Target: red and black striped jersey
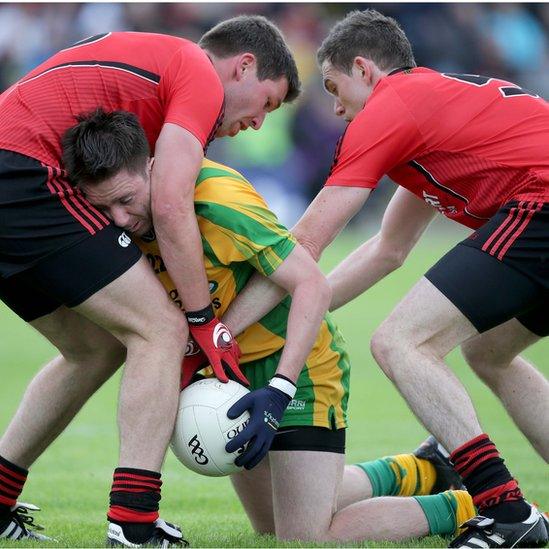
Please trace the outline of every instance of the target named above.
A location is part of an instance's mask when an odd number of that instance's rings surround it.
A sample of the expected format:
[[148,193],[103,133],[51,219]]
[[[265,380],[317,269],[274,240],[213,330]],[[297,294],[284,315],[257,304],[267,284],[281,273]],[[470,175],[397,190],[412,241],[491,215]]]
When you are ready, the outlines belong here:
[[0,96],[0,147],[35,158],[50,166],[59,167],[61,153],[60,140],[65,131],[76,123],[75,116],[102,107],[107,111],[126,110],[136,114],[144,127],[152,152],[163,123],[171,122],[189,130],[205,148],[211,140],[222,118],[224,95],[222,84],[210,60],[202,49],[192,42],[181,38],[158,34],[130,32],[116,32],[91,37],[57,53],[21,79]]
[[380,80],[362,110],[349,125],[339,144],[326,185],[374,188],[385,173],[395,181],[435,207],[446,216],[472,228],[480,227],[504,204],[512,199],[549,201],[549,104],[541,98],[506,81],[481,76],[441,73],[425,68],[415,68],[396,72]]

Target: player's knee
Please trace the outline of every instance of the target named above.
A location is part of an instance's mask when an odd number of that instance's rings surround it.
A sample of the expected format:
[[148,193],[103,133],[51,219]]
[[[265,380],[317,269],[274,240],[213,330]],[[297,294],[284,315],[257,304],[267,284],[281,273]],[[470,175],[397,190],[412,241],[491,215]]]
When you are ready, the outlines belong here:
[[392,326],[392,322],[388,319],[377,328],[372,336],[370,343],[370,350],[376,362],[387,376],[393,380],[393,366],[395,362],[395,358],[399,350],[399,343],[395,340]]
[[276,533],[274,527],[270,524],[258,522],[259,523],[254,523],[253,526],[254,532],[258,535],[276,535]]
[[61,353],[66,360],[72,364],[78,365],[82,367],[96,369],[100,368],[106,370],[113,371],[120,367],[125,360],[126,350],[124,346],[117,342],[112,343],[108,343],[80,338],[76,338],[66,343],[61,350]]
[[155,346],[184,348],[189,335],[188,326],[183,313],[170,302],[166,302],[166,306],[162,308],[158,307],[155,311],[151,311],[150,317],[144,322],[140,323],[139,331],[136,335]]
[[501,357],[491,347],[486,345],[479,341],[467,343],[462,344],[461,349],[462,355],[467,363],[484,382],[489,382],[494,375],[499,375],[502,369],[510,363],[509,357]]
[[299,524],[286,524],[281,527],[276,529],[276,536],[277,540],[284,541],[314,542],[319,543],[326,541],[329,541],[328,531],[324,530],[314,524],[297,523]]

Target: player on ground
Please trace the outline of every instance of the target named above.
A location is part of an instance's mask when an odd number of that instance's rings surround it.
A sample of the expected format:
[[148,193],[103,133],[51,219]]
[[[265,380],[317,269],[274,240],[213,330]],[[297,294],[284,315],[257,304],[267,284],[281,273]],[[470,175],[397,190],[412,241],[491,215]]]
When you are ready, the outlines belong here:
[[[259,322],[248,328],[238,337],[243,371],[250,381],[252,391],[235,404],[229,413],[236,417],[250,408],[250,425],[228,444],[230,452],[255,438],[237,460],[246,470],[233,476],[233,484],[257,532],[276,534],[278,538],[327,541],[401,539],[432,534],[452,534],[459,522],[475,515],[471,497],[462,490],[427,497],[441,478],[432,462],[409,455],[395,456],[344,468],[346,414],[349,386],[349,362],[341,336],[329,316],[322,319],[330,298],[326,283],[314,261],[279,222],[256,191],[237,171],[205,159],[195,185],[195,208],[203,244],[205,265],[212,299],[220,319],[255,271],[269,278],[292,294]],[[139,216],[148,230],[152,223],[148,198],[150,161],[140,155],[131,155],[119,165],[128,166],[117,175],[92,181],[88,166],[99,166],[102,156],[82,158],[78,150],[93,151],[96,132],[108,142],[115,157],[116,143],[132,143],[139,139],[139,127],[128,113],[97,113],[80,122],[81,131],[70,131],[64,143],[76,162],[67,161],[67,165],[80,165],[80,174],[74,179],[92,203],[108,213],[130,187],[142,198],[140,213],[129,207],[124,208],[133,223]],[[156,236],[152,230],[136,240],[172,299],[181,308],[178,291],[164,267]],[[206,355],[190,351],[183,364],[183,385],[187,385],[194,373],[209,363]],[[386,495],[419,496],[415,498],[381,498],[368,501],[364,498]],[[238,334],[248,325],[230,326]],[[270,422],[263,421],[267,412]]]
[[[110,218],[89,204],[81,194],[69,185],[61,161],[60,136],[75,123],[76,114],[100,106],[107,110],[124,109],[134,112],[142,123],[156,160],[152,174],[152,208],[164,259],[186,308],[192,334],[214,365],[217,376],[226,380],[221,361],[238,377],[237,348],[228,331],[221,328],[212,311],[192,199],[195,180],[208,142],[215,136],[232,136],[249,127],[259,129],[266,114],[298,95],[299,85],[295,63],[278,29],[262,17],[244,16],[222,22],[204,35],[198,45],[177,37],[140,33],[109,33],[93,37],[59,52],[16,83],[0,97],[0,299],[57,346],[61,355],[46,366],[29,386],[21,406],[0,442],[0,537],[19,539],[29,535],[14,505],[27,477],[27,469],[70,421],[90,395],[126,360],[120,396],[119,419],[121,442],[119,468],[115,471],[108,518],[122,528],[127,538],[136,543],[178,540],[182,534],[157,520],[160,495],[160,470],[177,408],[177,377],[188,332],[187,323],[171,304],[138,249],[121,229],[141,232],[140,219],[130,225],[114,208]],[[226,342],[221,347],[215,335],[224,331]],[[123,196],[124,204],[131,204],[137,197]],[[167,327],[157,331],[154,326],[165,322]]]
[[[452,452],[452,460],[479,509],[480,516],[469,522],[467,531],[453,542],[453,546],[505,546],[546,544],[548,536],[539,513],[526,502],[494,445],[480,426],[468,394],[443,361],[447,353],[460,344],[469,363],[503,403],[512,418],[542,456],[549,458],[549,382],[518,354],[549,333],[548,299],[549,215],[549,107],[542,98],[509,82],[475,75],[444,74],[416,66],[409,41],[396,22],[373,10],[352,12],[334,27],[317,53],[326,89],[335,97],[335,114],[350,122],[337,150],[328,181],[292,232],[316,258],[361,207],[384,173],[401,185],[387,208],[380,232],[345,259],[329,276],[333,292],[332,310],[353,299],[401,265],[437,211],[476,231],[443,257],[412,290],[373,336],[372,349],[375,359],[397,387],[421,422]],[[242,309],[245,318],[262,316],[276,300],[260,278],[242,302],[262,305]],[[229,322],[236,310],[224,318]]]

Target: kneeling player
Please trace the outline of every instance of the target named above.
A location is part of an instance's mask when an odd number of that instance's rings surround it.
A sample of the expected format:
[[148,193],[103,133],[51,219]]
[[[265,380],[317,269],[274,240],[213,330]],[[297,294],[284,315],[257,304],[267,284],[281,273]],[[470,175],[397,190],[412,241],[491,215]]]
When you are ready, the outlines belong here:
[[[438,533],[453,533],[459,523],[475,515],[471,500],[465,491],[453,491],[423,498],[377,498],[365,500],[369,496],[430,494],[436,480],[436,470],[429,461],[410,456],[398,456],[347,468],[344,463],[346,416],[349,382],[349,361],[339,332],[328,315],[322,320],[310,355],[305,327],[313,325],[326,300],[322,294],[310,296],[306,307],[301,306],[307,293],[296,290],[306,281],[317,281],[316,264],[301,260],[303,251],[292,236],[279,222],[250,184],[241,175],[227,167],[205,160],[195,186],[195,208],[203,243],[205,264],[216,314],[221,317],[255,271],[269,277],[293,294],[293,302],[289,297],[259,322],[251,326],[228,326],[235,333],[242,332],[238,339],[242,352],[241,362],[244,373],[251,382],[252,393],[234,405],[232,412],[236,417],[252,402],[252,407],[259,407],[261,423],[265,409],[281,424],[273,441],[254,420],[255,409],[251,409],[251,425],[230,443],[236,448],[254,435],[256,441],[238,458],[247,470],[233,476],[233,483],[255,529],[260,533],[275,533],[279,538],[326,541],[400,539]],[[148,196],[150,161],[129,157],[120,171],[91,185],[87,182],[79,182],[89,200],[110,215],[119,217],[127,230],[152,226]],[[174,302],[180,305],[175,287],[164,268],[159,246],[153,232],[140,230],[138,242]],[[109,115],[102,113],[101,124],[90,124],[87,132],[81,132],[79,139],[93,138],[93,131],[100,131],[103,139],[110,132],[122,132],[112,143],[127,143],[120,113]],[[297,371],[280,369],[299,355],[295,346],[307,349]],[[188,361],[184,376],[189,380],[201,361]],[[117,115],[116,129],[110,126],[109,120]],[[269,449],[268,458],[261,459]]]

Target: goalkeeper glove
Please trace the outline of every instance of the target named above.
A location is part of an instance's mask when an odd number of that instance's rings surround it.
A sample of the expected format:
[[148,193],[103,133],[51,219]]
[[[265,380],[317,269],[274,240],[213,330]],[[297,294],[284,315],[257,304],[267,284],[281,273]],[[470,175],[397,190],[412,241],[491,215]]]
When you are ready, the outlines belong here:
[[[191,335],[203,352],[212,368],[216,378],[225,383],[231,378],[245,385],[250,384],[239,368],[238,361],[241,354],[237,343],[228,328],[215,317],[212,305],[211,304],[203,310],[186,313]],[[227,374],[224,369],[227,368]]]
[[180,389],[182,390],[195,381],[195,374],[202,369],[208,366],[209,362],[205,354],[191,337],[189,337],[187,344],[186,350],[182,364],[181,380]]
[[242,432],[228,442],[225,448],[227,452],[231,453],[248,444],[244,452],[235,459],[235,465],[250,469],[256,466],[265,456],[269,450],[285,410],[297,391],[295,384],[285,377],[276,373],[267,386],[248,393],[236,402],[227,412],[228,419],[235,419],[248,409],[250,415],[249,422]]

